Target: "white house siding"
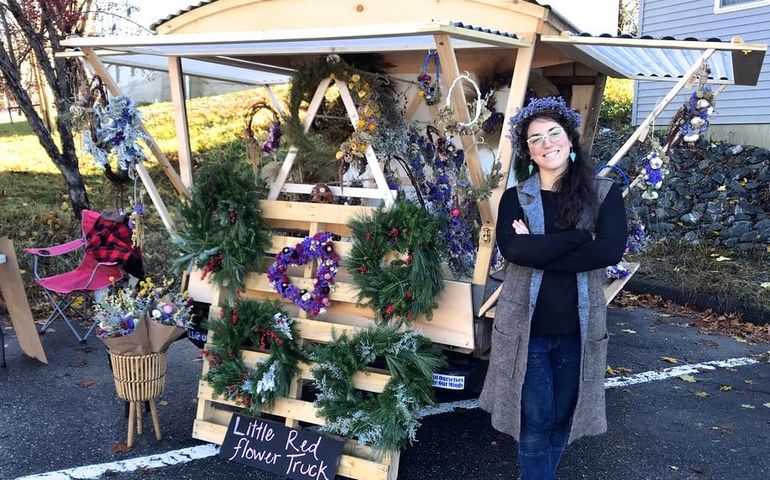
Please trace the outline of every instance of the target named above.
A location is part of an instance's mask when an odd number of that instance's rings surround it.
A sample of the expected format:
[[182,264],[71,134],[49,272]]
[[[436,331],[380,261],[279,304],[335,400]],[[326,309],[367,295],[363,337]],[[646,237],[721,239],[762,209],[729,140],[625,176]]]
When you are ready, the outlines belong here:
[[[669,36],[681,39],[692,37],[700,39],[717,38],[729,42],[734,35],[740,35],[745,43],[770,44],[770,4],[729,12],[714,14],[714,0],[641,0],[639,26],[641,35],[649,35],[657,38]],[[770,55],[766,55],[757,86],[727,86],[717,99],[716,114],[712,118],[712,125],[765,124],[770,128]],[[633,124],[639,124],[674,84],[673,82],[646,82],[638,81],[636,86],[633,113]],[[693,90],[684,89],[656,121],[656,125],[668,124],[672,116]],[[726,131],[729,127],[718,128],[714,131]]]

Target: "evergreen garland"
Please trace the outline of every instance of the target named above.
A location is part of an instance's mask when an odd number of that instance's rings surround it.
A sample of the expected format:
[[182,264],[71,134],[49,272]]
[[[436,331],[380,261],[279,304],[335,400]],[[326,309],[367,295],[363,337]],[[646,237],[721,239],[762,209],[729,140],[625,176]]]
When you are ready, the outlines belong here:
[[[310,356],[315,365],[312,370],[318,394],[314,403],[319,412],[327,421],[322,430],[358,440],[359,444],[369,444],[380,454],[393,450],[400,450],[415,440],[419,409],[426,404],[433,404],[432,375],[435,370],[446,364],[443,356],[428,338],[413,331],[399,331],[392,327],[380,325],[362,331],[351,337],[344,334],[328,344],[318,346]],[[354,389],[352,378],[355,373],[363,370],[378,359],[383,359],[390,372],[391,378],[380,395]]]
[[[352,275],[358,288],[358,302],[373,309],[377,317],[384,323],[393,322],[398,325],[404,322],[411,323],[418,315],[425,315],[430,319],[436,305],[436,298],[443,290],[444,286],[441,268],[441,242],[439,225],[435,217],[417,204],[400,201],[390,210],[379,209],[370,217],[355,219],[349,223],[353,236],[353,246],[344,264]],[[386,254],[395,251],[402,255],[383,265]]]
[[196,176],[195,184],[191,190],[191,198],[180,207],[180,214],[184,221],[181,225],[175,243],[182,256],[173,263],[176,268],[190,268],[194,265],[203,271],[203,278],[210,275],[212,282],[232,293],[243,288],[246,274],[259,268],[265,249],[270,243],[268,227],[262,218],[259,203],[265,188],[259,185],[251,168],[243,162],[238,152],[231,147],[202,164]]
[[[257,301],[238,299],[234,305],[224,308],[222,318],[209,321],[209,327],[213,332],[212,346],[203,352],[211,366],[204,378],[211,386],[215,396],[223,395],[227,399],[235,401],[244,407],[247,415],[256,415],[263,406],[271,406],[277,397],[288,395],[291,381],[298,372],[298,364],[307,358],[298,341],[298,335],[291,318],[286,316],[279,301]],[[269,358],[252,369],[247,368],[240,357],[241,347],[248,347],[269,353]]]

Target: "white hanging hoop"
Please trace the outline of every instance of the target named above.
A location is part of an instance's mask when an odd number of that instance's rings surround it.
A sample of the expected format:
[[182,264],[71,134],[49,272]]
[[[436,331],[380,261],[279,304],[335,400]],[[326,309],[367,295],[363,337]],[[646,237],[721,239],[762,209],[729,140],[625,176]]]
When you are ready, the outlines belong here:
[[453,89],[455,88],[460,80],[464,80],[470,83],[473,87],[476,93],[477,102],[475,102],[476,108],[475,115],[468,123],[458,122],[458,125],[462,127],[468,127],[474,125],[478,120],[481,115],[481,111],[483,107],[480,89],[476,83],[472,80],[468,72],[465,72],[454,79],[447,93],[445,107],[451,108],[451,98]]

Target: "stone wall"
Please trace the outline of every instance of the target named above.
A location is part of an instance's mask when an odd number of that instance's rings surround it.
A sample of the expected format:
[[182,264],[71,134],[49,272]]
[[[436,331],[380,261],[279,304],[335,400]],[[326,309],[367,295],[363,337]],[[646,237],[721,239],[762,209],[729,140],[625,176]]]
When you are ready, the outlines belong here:
[[[691,147],[680,145],[670,151],[669,174],[665,179],[657,200],[652,202],[641,199],[639,189],[635,190],[632,200],[651,238],[674,238],[692,244],[706,244],[738,250],[765,249],[770,241],[770,152],[763,148],[702,141]],[[618,135],[603,128],[597,135],[593,156],[602,164],[610,159],[627,135]],[[643,145],[637,144],[619,164],[633,181],[649,149]]]

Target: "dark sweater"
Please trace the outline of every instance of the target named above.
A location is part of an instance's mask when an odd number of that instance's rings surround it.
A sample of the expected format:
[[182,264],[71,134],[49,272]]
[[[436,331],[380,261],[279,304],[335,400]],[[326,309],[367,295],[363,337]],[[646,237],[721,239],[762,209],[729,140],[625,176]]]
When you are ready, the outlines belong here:
[[621,260],[627,240],[626,216],[621,191],[613,184],[600,208],[596,226],[596,238],[592,240],[591,233],[587,230],[557,228],[555,224],[557,193],[541,190],[545,224],[545,234],[516,235],[512,226],[514,220],[524,218],[515,187],[507,190],[501,198],[496,229],[497,243],[504,258],[514,264],[545,270],[532,321],[530,336],[579,334],[578,299],[576,273],[597,269],[616,264]]

